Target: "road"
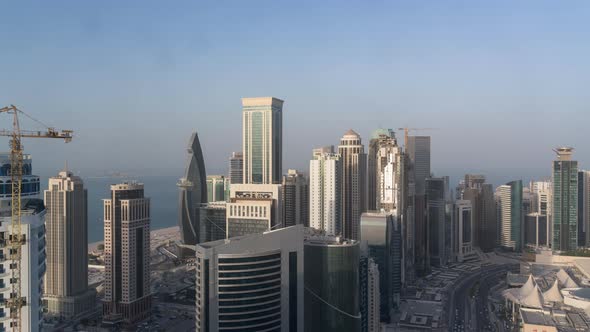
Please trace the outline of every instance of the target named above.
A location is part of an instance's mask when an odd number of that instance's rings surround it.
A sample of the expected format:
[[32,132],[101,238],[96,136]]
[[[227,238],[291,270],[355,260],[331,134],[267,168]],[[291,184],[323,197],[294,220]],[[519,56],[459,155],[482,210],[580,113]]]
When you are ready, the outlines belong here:
[[[488,293],[490,288],[508,271],[513,271],[518,269],[518,264],[503,264],[483,267],[480,271],[469,275],[463,276],[461,281],[454,287],[450,294],[449,317],[449,325],[452,331],[460,332],[463,331],[485,331],[488,326],[490,326],[487,304]],[[475,294],[475,300],[470,296]]]

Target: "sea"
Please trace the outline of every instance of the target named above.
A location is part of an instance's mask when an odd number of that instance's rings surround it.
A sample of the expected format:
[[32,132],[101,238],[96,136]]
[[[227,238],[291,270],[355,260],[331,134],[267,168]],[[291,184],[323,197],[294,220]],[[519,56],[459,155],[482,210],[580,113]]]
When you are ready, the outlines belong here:
[[[151,229],[153,230],[165,228],[178,225],[178,189],[176,184],[180,176],[160,175],[153,175],[149,176],[125,177],[120,176],[114,177],[87,177],[81,176],[88,193],[88,243],[103,241],[104,237],[103,204],[102,200],[109,198],[110,185],[120,183],[126,181],[136,181],[144,184],[144,193],[145,197],[149,197],[151,201]],[[41,177],[41,190],[47,189],[47,178]]]

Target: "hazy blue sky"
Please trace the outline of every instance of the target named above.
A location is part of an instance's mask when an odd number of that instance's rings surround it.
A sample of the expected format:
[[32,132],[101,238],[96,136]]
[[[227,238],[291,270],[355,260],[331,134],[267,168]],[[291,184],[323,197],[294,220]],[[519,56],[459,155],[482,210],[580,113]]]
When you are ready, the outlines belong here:
[[[67,158],[71,167],[87,173],[108,169],[174,174],[184,167],[186,144],[192,130],[199,131],[209,173],[225,172],[228,154],[241,148],[241,97],[271,95],[284,99],[284,167],[306,169],[312,147],[336,143],[348,127],[357,130],[367,143],[371,130],[380,127],[437,127],[432,136],[433,169],[438,175],[480,171],[499,179],[550,175],[551,147],[572,144],[582,165],[590,168],[588,136],[590,125],[590,1],[437,1],[310,1],[210,1],[4,1],[0,3],[0,105],[13,103],[51,125],[74,129],[76,136],[72,144],[26,141],[25,148],[34,155],[37,169],[57,170]],[[11,124],[6,117],[0,128]]]

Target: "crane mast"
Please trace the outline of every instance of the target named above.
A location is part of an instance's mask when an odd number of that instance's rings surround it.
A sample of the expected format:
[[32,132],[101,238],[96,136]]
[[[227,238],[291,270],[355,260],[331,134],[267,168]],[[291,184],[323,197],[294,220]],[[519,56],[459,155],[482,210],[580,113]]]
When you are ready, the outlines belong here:
[[11,184],[11,217],[10,234],[8,238],[8,245],[10,262],[12,291],[9,299],[6,300],[6,305],[10,310],[11,326],[13,331],[22,331],[22,325],[21,308],[26,305],[26,298],[22,296],[21,292],[22,254],[22,247],[27,241],[26,237],[23,235],[21,219],[22,207],[21,195],[23,171],[23,149],[21,141],[22,137],[41,138],[62,138],[66,143],[71,141],[73,132],[70,130],[57,131],[53,128],[42,125],[48,129],[45,131],[21,131],[18,114],[22,114],[41,124],[43,124],[20,110],[13,105],[0,109],[0,113],[12,114],[12,130],[0,130],[0,136],[6,136],[10,137],[10,160],[11,166],[10,170]]

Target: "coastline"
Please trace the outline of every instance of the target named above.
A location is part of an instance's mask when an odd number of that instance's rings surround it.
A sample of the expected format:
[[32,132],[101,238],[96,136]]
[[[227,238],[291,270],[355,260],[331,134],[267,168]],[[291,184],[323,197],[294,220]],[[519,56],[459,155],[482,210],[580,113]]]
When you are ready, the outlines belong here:
[[[162,228],[154,230],[153,229],[150,233],[152,241],[155,239],[162,238],[166,238],[175,237],[173,236],[179,235],[180,229],[179,231],[179,226],[171,226],[173,227]],[[88,252],[91,253],[97,251],[98,245],[103,244],[104,241],[99,241],[97,242],[89,243],[88,248]]]

